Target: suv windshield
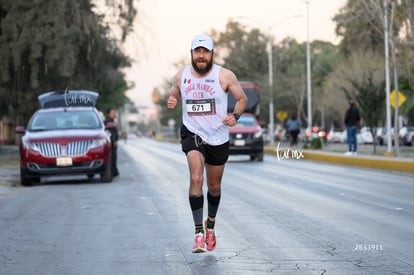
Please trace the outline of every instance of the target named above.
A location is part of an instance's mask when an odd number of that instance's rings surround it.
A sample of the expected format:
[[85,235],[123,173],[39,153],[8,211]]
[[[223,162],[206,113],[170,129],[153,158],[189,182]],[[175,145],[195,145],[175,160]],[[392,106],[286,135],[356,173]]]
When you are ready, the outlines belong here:
[[255,126],[256,124],[255,118],[250,116],[241,116],[237,122],[237,126]]
[[69,112],[61,110],[56,111],[38,112],[33,118],[28,128],[29,131],[38,131],[68,129],[96,129],[102,127],[100,119],[96,113],[92,111],[88,110],[78,110]]

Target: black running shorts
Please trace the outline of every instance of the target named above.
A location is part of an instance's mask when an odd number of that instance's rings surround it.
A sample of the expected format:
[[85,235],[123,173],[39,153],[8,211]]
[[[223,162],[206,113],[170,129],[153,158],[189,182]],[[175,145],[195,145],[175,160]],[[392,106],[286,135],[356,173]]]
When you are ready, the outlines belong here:
[[229,155],[229,141],[221,145],[216,146],[210,145],[203,141],[202,138],[191,132],[183,125],[180,132],[181,140],[182,150],[187,156],[187,153],[193,150],[197,150],[203,155],[205,159],[205,163],[216,166],[224,165],[228,159]]

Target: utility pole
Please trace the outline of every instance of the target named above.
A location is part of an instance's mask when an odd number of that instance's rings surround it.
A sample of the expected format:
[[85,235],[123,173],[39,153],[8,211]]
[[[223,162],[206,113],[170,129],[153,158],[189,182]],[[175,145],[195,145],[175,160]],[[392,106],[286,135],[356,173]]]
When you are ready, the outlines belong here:
[[390,83],[389,60],[389,36],[388,17],[388,13],[387,0],[383,0],[384,14],[384,18],[383,22],[384,26],[384,34],[385,56],[385,60],[386,94],[386,127],[387,131],[386,132],[387,146],[386,155],[392,155],[392,151],[391,128],[391,117],[390,94]]
[[312,95],[311,86],[311,70],[310,49],[310,41],[309,28],[310,30],[309,23],[309,0],[307,0],[306,3],[306,7],[307,27],[307,41],[306,45],[307,45],[306,49],[307,49],[306,53],[307,61],[307,107],[308,127],[309,133],[312,133],[312,110],[311,93]]

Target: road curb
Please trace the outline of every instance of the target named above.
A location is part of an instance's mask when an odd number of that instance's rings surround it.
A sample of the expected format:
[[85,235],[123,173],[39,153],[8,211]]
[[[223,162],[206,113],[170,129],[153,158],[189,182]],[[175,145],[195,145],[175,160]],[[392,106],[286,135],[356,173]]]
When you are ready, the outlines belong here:
[[[342,165],[363,167],[384,170],[410,173],[414,174],[414,159],[405,159],[389,157],[383,157],[365,156],[361,155],[357,156],[347,156],[337,153],[325,152],[321,151],[309,150],[303,150],[299,149],[303,154],[303,159],[307,159],[321,162],[325,162],[333,164],[338,164]],[[276,155],[275,150],[271,149],[266,149],[264,153],[271,155]]]

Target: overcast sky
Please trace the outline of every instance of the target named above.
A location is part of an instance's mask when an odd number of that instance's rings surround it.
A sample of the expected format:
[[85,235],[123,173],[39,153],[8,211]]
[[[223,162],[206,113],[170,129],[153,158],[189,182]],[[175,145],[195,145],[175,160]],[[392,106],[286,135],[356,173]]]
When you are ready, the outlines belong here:
[[[206,33],[213,28],[219,31],[223,31],[227,22],[230,18],[248,26],[262,29],[265,34],[270,28],[277,42],[289,36],[295,38],[300,42],[307,40],[306,0],[211,0],[207,1],[195,0],[140,0],[138,14],[134,31],[125,46],[129,55],[136,60],[131,68],[127,70],[127,79],[135,83],[135,88],[126,93],[137,105],[152,105],[151,96],[153,88],[158,87],[162,90],[162,85],[165,78],[172,79],[177,71],[172,64],[184,58],[190,59],[189,51],[192,38],[199,33]],[[335,26],[331,19],[345,4],[347,0],[309,0],[309,34],[310,40],[324,40],[338,43],[338,39],[335,35]]]

